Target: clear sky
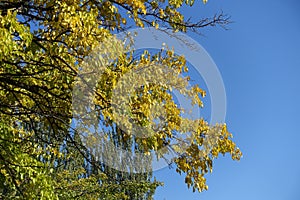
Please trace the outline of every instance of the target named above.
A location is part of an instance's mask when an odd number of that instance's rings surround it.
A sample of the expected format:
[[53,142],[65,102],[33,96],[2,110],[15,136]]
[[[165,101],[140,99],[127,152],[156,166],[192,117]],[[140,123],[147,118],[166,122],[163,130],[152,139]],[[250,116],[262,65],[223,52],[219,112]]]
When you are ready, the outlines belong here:
[[209,190],[199,194],[188,190],[184,182],[184,178],[177,174],[174,169],[165,168],[154,173],[159,180],[165,182],[165,186],[158,189],[155,196],[156,200],[179,200],[184,199],[221,200],[300,200],[300,133],[299,129],[300,119],[300,0],[250,0],[246,1],[236,0],[209,0],[208,4],[204,6],[199,2],[192,8],[183,12],[195,18],[212,14],[221,10],[230,15],[234,23],[228,26],[231,30],[225,31],[219,28],[211,28],[203,31],[204,36],[188,34],[204,47],[216,63],[222,75],[227,95],[227,110],[226,121],[229,129],[234,135],[234,140],[242,150],[244,156],[240,162],[232,161],[229,156],[221,157],[215,161],[213,173],[207,177]]

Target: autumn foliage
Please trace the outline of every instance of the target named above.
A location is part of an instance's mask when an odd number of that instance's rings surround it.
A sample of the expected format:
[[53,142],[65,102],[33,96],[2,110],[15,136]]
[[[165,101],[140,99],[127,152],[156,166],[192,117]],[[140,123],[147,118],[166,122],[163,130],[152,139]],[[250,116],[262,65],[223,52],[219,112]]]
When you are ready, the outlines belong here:
[[[199,191],[207,189],[205,174],[212,171],[213,160],[221,154],[230,154],[233,160],[240,160],[241,153],[232,140],[232,136],[228,131],[225,124],[210,125],[203,119],[190,120],[182,117],[183,110],[177,106],[171,92],[174,87],[191,99],[194,104],[200,107],[204,106],[201,99],[205,96],[205,92],[197,85],[188,88],[189,78],[180,75],[187,71],[184,55],[176,55],[172,49],[165,49],[158,52],[145,51],[136,56],[136,52],[108,49],[112,51],[119,51],[113,61],[98,63],[88,57],[107,41],[113,41],[114,33],[128,30],[131,26],[142,27],[152,27],[177,31],[196,31],[207,26],[226,25],[229,19],[222,14],[196,21],[186,20],[179,10],[182,6],[192,6],[194,1],[172,0],[167,1],[129,0],[6,0],[0,2],[0,178],[0,199],[22,198],[20,199],[151,199],[155,190],[161,183],[152,179],[151,163],[144,162],[148,155],[153,152],[158,159],[171,151],[178,156],[170,161],[176,167],[176,171],[184,175],[187,186]],[[112,97],[122,81],[127,81],[145,67],[159,74],[151,73],[156,77],[160,74],[157,66],[163,66],[166,84],[160,85],[146,80],[141,87],[130,92],[130,99],[126,108],[133,121],[149,133],[145,138],[132,133],[133,128],[131,122],[122,119],[124,113],[114,110],[114,106],[125,100],[117,100]],[[126,163],[127,172],[117,170],[103,162],[91,150],[91,146],[100,143],[111,143],[123,149],[145,155],[140,161],[144,165],[138,174],[133,164]],[[74,120],[80,122],[83,113],[89,112],[88,108],[74,109],[74,95],[78,95],[78,85],[93,94],[91,101],[95,109],[96,124],[81,124],[74,128]],[[155,116],[152,111],[159,104],[164,110],[164,120],[158,124],[153,123]],[[88,80],[84,75],[91,67],[101,68],[101,75]],[[92,125],[101,129],[100,137],[88,128]],[[82,134],[89,139],[90,144],[83,140]],[[92,81],[95,87],[89,87]],[[105,152],[112,153],[107,148]],[[180,135],[187,136],[182,139]]]

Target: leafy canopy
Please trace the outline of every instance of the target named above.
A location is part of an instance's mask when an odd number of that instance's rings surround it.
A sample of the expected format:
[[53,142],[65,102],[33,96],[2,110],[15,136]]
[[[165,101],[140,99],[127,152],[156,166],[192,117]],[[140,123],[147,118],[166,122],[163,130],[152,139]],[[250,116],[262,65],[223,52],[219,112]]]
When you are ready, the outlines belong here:
[[[205,174],[212,170],[213,161],[220,154],[229,153],[234,160],[240,160],[241,153],[232,140],[232,136],[228,131],[225,124],[210,125],[203,119],[189,120],[182,117],[183,110],[177,106],[170,90],[176,86],[181,93],[187,96],[199,107],[203,106],[201,99],[206,93],[196,85],[188,87],[189,77],[179,78],[187,69],[184,55],[176,55],[169,49],[154,53],[143,52],[136,58],[134,50],[127,53],[119,52],[115,60],[105,65],[93,62],[93,67],[104,67],[103,72],[96,80],[78,79],[79,75],[91,69],[85,64],[88,57],[107,40],[112,41],[113,33],[130,29],[133,24],[138,27],[152,26],[158,29],[170,29],[174,31],[196,31],[207,26],[226,25],[229,19],[222,14],[196,21],[186,20],[179,9],[185,5],[193,6],[194,1],[172,0],[166,1],[128,0],[5,0],[0,2],[0,147],[0,160],[1,198],[50,199],[64,199],[81,198],[96,199],[100,198],[111,199],[131,199],[150,198],[160,183],[152,180],[150,166],[145,165],[142,173],[133,175],[135,166],[126,162],[125,166],[130,169],[128,173],[117,171],[101,162],[91,151],[92,143],[87,147],[81,136],[89,136],[89,143],[95,139],[106,144],[111,143],[128,151],[132,150],[146,157],[139,162],[146,163],[149,152],[155,152],[158,158],[171,151],[178,155],[171,162],[175,164],[177,172],[184,173],[186,184],[199,191],[207,189]],[[114,110],[113,105],[120,103],[113,98],[114,93],[122,82],[130,81],[145,65],[149,69],[160,74],[155,66],[163,66],[167,71],[164,85],[146,81],[143,86],[130,91],[130,99],[121,100],[130,102],[126,108],[133,121],[145,130],[150,130],[150,134],[143,138],[133,134],[131,125],[121,112]],[[89,112],[84,108],[75,112],[72,107],[74,86],[79,85],[94,94],[92,101],[95,106],[97,123],[94,127],[101,125],[101,137],[85,126],[74,129],[72,122],[78,113]],[[165,118],[160,124],[152,123],[156,116],[152,112],[156,105],[160,105],[164,111]],[[89,81],[96,84],[96,88],[90,87]],[[188,135],[184,139],[179,135]],[[109,149],[102,150],[110,153]]]

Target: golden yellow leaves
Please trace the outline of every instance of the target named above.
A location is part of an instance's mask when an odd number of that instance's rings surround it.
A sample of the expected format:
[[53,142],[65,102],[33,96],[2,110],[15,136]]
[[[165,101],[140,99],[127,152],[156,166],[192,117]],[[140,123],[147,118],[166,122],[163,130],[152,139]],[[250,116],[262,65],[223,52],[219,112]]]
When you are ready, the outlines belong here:
[[[13,51],[17,52],[20,54],[22,48],[27,47],[30,45],[32,39],[32,35],[30,32],[29,27],[19,23],[17,19],[17,12],[8,10],[6,15],[2,16],[1,14],[0,17],[0,33],[1,37],[0,50],[0,60],[5,57],[9,56]],[[17,37],[15,36],[13,35],[17,35]]]
[[157,29],[159,28],[159,23],[158,23],[154,21],[152,23],[153,28],[154,26],[156,30]]
[[127,22],[125,18],[122,18],[122,22],[125,26]]
[[175,8],[178,8],[182,6],[183,0],[169,0],[169,5]]
[[[209,167],[208,164],[212,160],[206,160],[200,159],[202,160],[197,160],[193,163],[189,162],[186,158],[182,157],[175,160],[176,165],[177,163],[178,168],[175,170],[179,173],[183,172],[186,173],[185,182],[187,184],[188,188],[192,187],[194,193],[197,189],[200,192],[208,189],[208,186],[206,184],[206,179],[204,178],[204,174],[207,173],[207,167]],[[203,172],[199,172],[198,170],[194,170],[200,167],[202,171]]]
[[[171,0],[163,6],[155,1],[150,2],[142,0],[96,1],[92,1],[68,0],[35,0],[33,4],[44,9],[37,16],[46,19],[38,21],[33,40],[28,27],[19,23],[15,13],[8,11],[7,15],[0,15],[0,35],[3,40],[0,44],[0,60],[6,57],[8,61],[16,61],[16,64],[6,64],[0,69],[0,73],[9,73],[13,75],[24,75],[16,85],[6,84],[4,89],[0,91],[0,98],[8,102],[8,114],[16,110],[21,117],[12,119],[17,122],[29,123],[35,123],[42,133],[56,133],[58,135],[48,137],[54,140],[69,132],[68,127],[71,117],[70,110],[72,98],[70,93],[75,76],[80,72],[93,73],[95,68],[90,71],[84,71],[82,61],[86,56],[91,56],[90,52],[94,50],[106,39],[112,44],[105,46],[103,54],[117,55],[113,58],[108,56],[114,62],[107,62],[103,59],[99,59],[96,63],[87,63],[93,66],[105,68],[102,74],[94,79],[86,79],[85,83],[91,84],[95,82],[96,87],[84,87],[79,100],[89,100],[94,103],[97,110],[95,117],[103,122],[104,129],[109,130],[117,126],[115,122],[119,120],[124,123],[125,127],[130,128],[132,121],[142,129],[145,137],[133,137],[132,130],[116,132],[116,136],[120,137],[119,144],[132,144],[140,147],[141,152],[147,155],[154,151],[158,151],[159,157],[167,154],[172,140],[178,143],[172,147],[179,156],[175,161],[178,167],[176,171],[187,173],[186,184],[201,191],[206,188],[204,174],[212,170],[212,159],[221,154],[230,153],[233,159],[240,159],[241,153],[230,139],[231,136],[224,127],[211,127],[203,120],[190,120],[182,117],[183,110],[178,107],[171,95],[172,89],[177,89],[182,94],[190,98],[195,105],[203,106],[201,98],[205,96],[205,92],[197,86],[188,88],[188,78],[177,78],[181,74],[188,71],[184,57],[175,55],[173,50],[167,50],[153,55],[146,51],[136,60],[132,57],[132,52],[120,55],[119,47],[110,37],[113,30],[122,29],[129,19],[121,15],[120,7],[125,6],[136,24],[141,27],[148,25],[158,29],[160,25],[165,26],[163,20],[171,26],[176,31],[185,31],[184,16],[177,10],[182,4],[183,0]],[[163,67],[159,68],[151,68],[155,71],[148,74],[151,79],[157,78],[160,73],[166,76],[159,76],[162,81],[158,83],[149,81],[144,82],[132,92],[126,94],[131,97],[127,108],[122,110],[130,116],[113,115],[113,94],[120,80],[131,70],[136,72],[152,65]],[[22,151],[28,150],[32,151],[30,155],[44,159],[46,164],[61,159],[75,158],[74,154],[70,153],[66,156],[59,147],[55,146],[30,146],[29,141],[23,150],[22,146],[11,146],[15,160],[23,164],[42,164],[33,160]],[[82,174],[85,170],[77,170],[72,174],[68,172],[62,173],[61,188],[68,189],[73,188],[96,187],[98,182],[96,178],[78,180],[77,177]],[[28,174],[22,168],[17,173],[30,177],[26,179],[39,186],[53,187],[47,177],[37,171],[29,171],[36,175]],[[13,141],[20,143],[28,137],[31,133],[16,127],[12,132],[15,137]],[[99,138],[91,134],[87,136],[88,146],[97,146]],[[30,199],[39,199],[33,195],[40,189],[29,183],[28,192],[34,191]],[[88,90],[93,91],[96,97],[88,99],[85,95]],[[192,134],[182,142],[178,135],[188,133]],[[90,133],[91,129],[87,128],[77,129],[80,133]],[[77,112],[88,113],[88,109],[83,108]],[[87,120],[87,125],[100,125]],[[6,175],[7,171],[1,169],[1,173]],[[16,184],[22,184],[23,177]],[[139,80],[135,75],[130,79]],[[47,196],[47,190],[41,194]],[[10,81],[16,83],[17,78]],[[74,179],[70,185],[70,178]]]
[[163,9],[161,8],[160,7],[159,12],[160,18],[165,18],[166,16],[166,15]]
[[235,144],[231,139],[232,135],[228,132],[225,124],[221,125],[210,126],[203,119],[199,120],[198,129],[197,133],[194,132],[191,136],[186,139],[188,147],[185,150],[179,157],[174,160],[177,165],[176,171],[181,174],[182,172],[187,174],[185,180],[188,186],[193,188],[193,191],[197,190],[200,192],[208,189],[204,175],[212,171],[213,164],[213,160],[220,154],[224,154],[229,153],[234,160],[238,160],[242,157],[241,151],[237,148]]
[[[78,56],[86,56],[89,52],[92,49],[103,39],[103,35],[108,35],[109,31],[99,27],[100,23],[98,19],[98,10],[92,7],[88,13],[84,8],[80,8],[78,4],[74,3],[72,4],[64,2],[60,2],[54,7],[57,10],[53,11],[59,14],[55,15],[51,15],[54,19],[49,22],[45,22],[44,26],[48,27],[53,30],[42,34],[48,39],[56,41],[61,41],[60,46],[64,46],[66,45],[78,54]],[[69,49],[60,49],[64,52],[71,50]]]
[[[129,18],[133,18],[135,22],[138,27],[142,27],[143,28],[145,24],[144,23],[139,16],[140,15],[146,15],[147,13],[146,5],[144,0],[116,0],[117,4],[121,4],[126,6],[127,8],[128,6],[127,13],[129,17]],[[127,23],[122,23],[125,24]],[[125,19],[124,17],[123,19]]]

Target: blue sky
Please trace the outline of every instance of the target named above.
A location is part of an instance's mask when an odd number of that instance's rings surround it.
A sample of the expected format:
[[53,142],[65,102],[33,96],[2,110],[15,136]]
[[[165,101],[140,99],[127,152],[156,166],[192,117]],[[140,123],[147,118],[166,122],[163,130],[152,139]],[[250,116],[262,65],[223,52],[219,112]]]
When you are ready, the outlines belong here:
[[255,0],[248,1],[230,0],[211,0],[204,6],[198,2],[193,8],[183,11],[186,15],[196,17],[206,16],[222,10],[230,15],[234,23],[229,26],[230,30],[226,31],[219,28],[210,28],[203,31],[204,36],[188,34],[204,47],[216,63],[222,75],[226,90],[227,98],[227,109],[226,122],[230,131],[234,134],[234,140],[244,153],[243,159],[239,162],[232,161],[229,156],[221,157],[214,162],[214,172],[206,177],[210,189],[202,193],[192,193],[184,183],[184,177],[177,174],[174,169],[165,168],[153,173],[160,180],[165,182],[165,186],[158,189],[155,196],[156,200],[178,200],[185,199],[192,200],[196,199],[209,200],[221,199],[226,200],[264,200],[268,199],[277,200],[300,200],[300,137],[299,132],[300,116],[300,22],[300,2],[296,0],[267,0],[263,1]]

